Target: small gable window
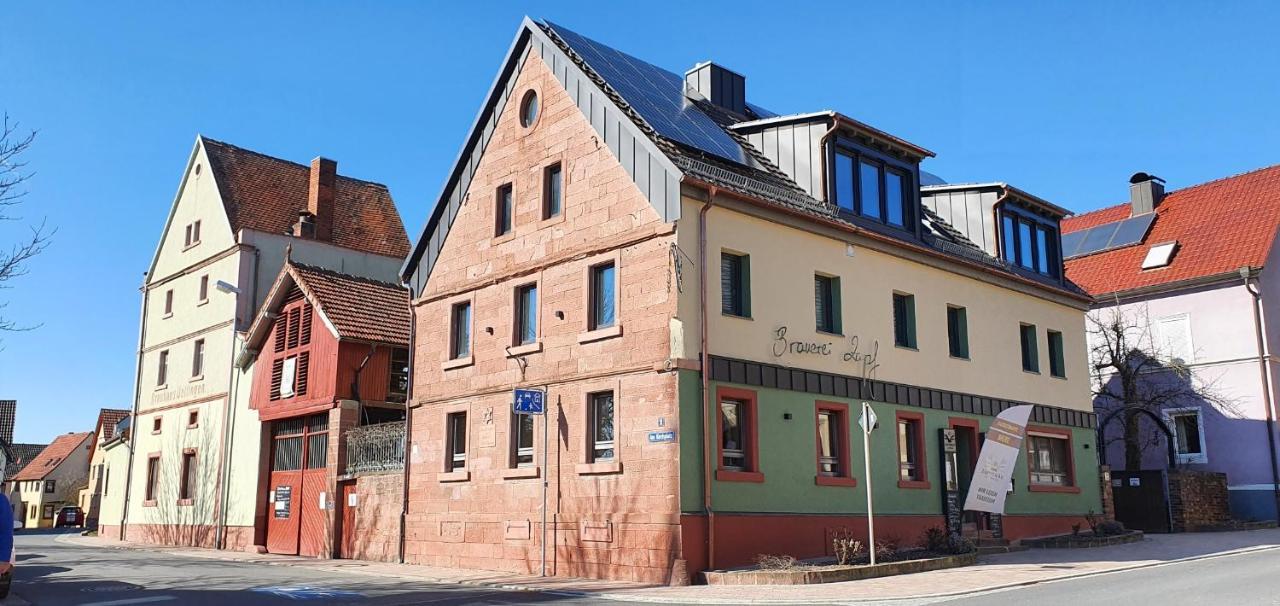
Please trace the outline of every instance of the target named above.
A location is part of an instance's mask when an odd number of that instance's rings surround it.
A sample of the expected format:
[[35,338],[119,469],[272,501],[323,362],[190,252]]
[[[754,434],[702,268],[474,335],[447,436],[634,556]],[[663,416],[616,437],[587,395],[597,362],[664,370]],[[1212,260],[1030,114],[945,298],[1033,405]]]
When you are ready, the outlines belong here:
[[200,235],[201,221],[197,220],[192,223],[187,225],[185,229],[184,242],[184,247],[191,247],[200,243]]
[[1142,264],[1142,270],[1153,269],[1168,266],[1171,262],[1174,253],[1178,245],[1176,241],[1153,245],[1149,250]]
[[906,229],[914,216],[912,208],[914,203],[912,174],[909,170],[897,167],[873,154],[842,149],[834,154],[832,188],[832,195],[837,207],[849,216],[854,216],[899,228]]
[[532,127],[536,122],[538,116],[539,106],[539,100],[536,92],[532,90],[527,91],[522,99],[520,107],[520,122],[523,127],[528,128]]

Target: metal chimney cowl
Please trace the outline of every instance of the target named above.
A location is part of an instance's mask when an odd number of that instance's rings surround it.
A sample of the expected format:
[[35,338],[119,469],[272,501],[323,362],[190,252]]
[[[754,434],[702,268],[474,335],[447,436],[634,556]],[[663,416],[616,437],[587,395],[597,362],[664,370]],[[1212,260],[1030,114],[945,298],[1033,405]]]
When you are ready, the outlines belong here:
[[1130,190],[1131,216],[1136,216],[1153,212],[1165,195],[1164,180],[1156,176],[1143,172],[1137,172],[1130,178]]

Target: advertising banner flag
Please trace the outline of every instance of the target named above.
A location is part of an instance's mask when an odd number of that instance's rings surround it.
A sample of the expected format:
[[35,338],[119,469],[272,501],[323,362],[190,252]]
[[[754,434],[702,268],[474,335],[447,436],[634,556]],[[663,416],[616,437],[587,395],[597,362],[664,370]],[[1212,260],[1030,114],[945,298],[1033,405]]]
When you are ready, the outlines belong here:
[[1013,470],[1025,436],[1027,423],[1034,405],[1021,405],[1007,409],[998,415],[988,430],[974,473],[964,505],[964,510],[979,511],[1000,514],[1004,513],[1005,501]]

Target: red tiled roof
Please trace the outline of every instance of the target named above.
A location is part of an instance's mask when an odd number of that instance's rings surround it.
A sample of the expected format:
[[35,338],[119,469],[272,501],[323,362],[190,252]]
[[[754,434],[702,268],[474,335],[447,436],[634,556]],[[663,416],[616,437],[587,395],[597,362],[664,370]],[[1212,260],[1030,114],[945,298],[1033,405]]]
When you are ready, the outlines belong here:
[[102,432],[104,441],[109,441],[115,437],[115,429],[117,424],[120,420],[129,416],[130,410],[114,409],[101,409],[98,423],[99,427],[98,429]]
[[410,302],[408,290],[401,286],[346,274],[308,265],[290,264],[289,268],[299,283],[299,287],[311,298],[313,303],[332,324],[342,338],[403,345],[408,346],[410,329]]
[[[307,209],[311,167],[276,158],[207,138],[201,137],[224,202],[232,228],[235,232],[246,228],[275,234],[290,233],[300,212]],[[383,185],[338,175],[335,184],[332,244],[379,255],[403,258],[409,253],[409,242],[400,217],[387,188]]]
[[89,438],[92,434],[88,432],[66,434],[59,437],[47,447],[18,473],[10,479],[13,481],[19,481],[42,480],[60,464]]
[[[1154,223],[1142,244],[1066,260],[1066,277],[1095,296],[1233,272],[1244,266],[1259,268],[1264,265],[1280,223],[1280,164],[1246,173],[1169,192],[1157,206]],[[1065,219],[1062,223],[1062,233],[1069,233],[1129,217],[1130,207],[1127,203]],[[1140,268],[1151,245],[1177,240],[1178,247],[1169,266],[1148,270]]]

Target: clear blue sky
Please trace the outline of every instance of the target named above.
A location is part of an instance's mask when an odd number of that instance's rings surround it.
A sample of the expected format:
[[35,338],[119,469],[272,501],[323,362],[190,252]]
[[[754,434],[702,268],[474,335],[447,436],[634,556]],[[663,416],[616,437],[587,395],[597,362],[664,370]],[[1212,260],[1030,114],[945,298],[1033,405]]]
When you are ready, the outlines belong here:
[[[748,100],[781,113],[835,109],[937,152],[924,168],[951,181],[1004,180],[1070,209],[1083,211],[1127,198],[1127,177],[1138,169],[1161,175],[1175,188],[1280,162],[1280,47],[1274,36],[1280,13],[1275,3],[964,3],[838,2],[824,5],[687,2],[493,3],[173,2],[65,3],[9,1],[0,6],[0,109],[41,133],[28,159],[36,174],[24,213],[29,221],[45,217],[60,230],[52,247],[31,266],[31,274],[0,293],[10,316],[41,327],[31,332],[0,335],[0,398],[18,398],[18,441],[48,441],[61,432],[91,430],[98,407],[130,408],[141,283],[197,132],[297,162],[322,154],[338,160],[341,173],[388,184],[414,240],[522,15],[544,17],[676,72],[711,58],[747,75]],[[0,225],[0,244],[7,246],[22,225]]]

